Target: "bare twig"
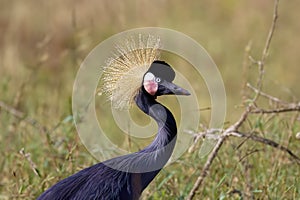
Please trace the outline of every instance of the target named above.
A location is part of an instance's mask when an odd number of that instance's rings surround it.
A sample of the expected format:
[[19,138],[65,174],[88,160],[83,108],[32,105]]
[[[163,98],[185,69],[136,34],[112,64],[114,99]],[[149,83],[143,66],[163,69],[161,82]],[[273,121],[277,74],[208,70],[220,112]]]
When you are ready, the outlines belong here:
[[294,105],[291,107],[283,108],[275,109],[267,110],[259,108],[256,109],[251,111],[251,113],[258,114],[266,114],[277,113],[292,112],[297,111],[295,112],[300,112],[300,105]]
[[243,100],[247,99],[246,88],[248,78],[247,76],[249,68],[249,61],[248,57],[250,56],[250,52],[252,47],[252,41],[249,41],[246,47],[245,46],[244,55],[242,66],[242,71],[243,69],[242,74],[243,80],[244,80],[242,84],[242,98]]
[[223,143],[227,137],[234,134],[243,123],[246,119],[250,111],[250,108],[247,108],[246,111],[245,111],[237,122],[228,128],[220,135],[219,134],[219,138],[217,142],[209,156],[201,172],[200,176],[199,176],[194,184],[192,189],[189,194],[187,198],[187,200],[189,200],[193,199],[196,194],[197,191],[203,182],[205,178],[208,174],[210,166],[212,165],[213,161],[216,157]]
[[194,185],[187,198],[187,200],[189,200],[193,199],[199,187],[200,187],[208,173],[210,167],[217,154],[221,147],[226,137],[226,136],[222,135],[224,136],[219,138],[217,143],[210,154],[206,162],[200,175],[197,179]]
[[[189,200],[193,199],[196,194],[197,191],[203,182],[208,173],[209,169],[212,164],[213,161],[217,155],[223,143],[228,136],[238,136],[238,130],[240,127],[246,120],[248,116],[251,111],[252,107],[251,105],[248,105],[238,121],[224,131],[222,133],[219,137],[217,144],[215,145],[206,162],[199,176],[193,186],[187,198],[187,200]],[[278,6],[279,0],[275,0],[272,23],[262,54],[261,60],[259,61],[255,61],[255,64],[257,64],[259,69],[259,75],[257,83],[258,91],[255,96],[252,102],[253,102],[254,105],[256,101],[260,94],[260,92],[262,88],[262,83],[264,72],[264,65],[269,49],[271,42],[275,29],[278,16]]]
[[233,135],[231,134],[238,130],[243,123],[247,118],[248,115],[251,110],[251,108],[252,107],[248,106],[241,116],[239,120],[234,124],[227,129],[225,130],[223,134],[228,135]]
[[53,148],[53,143],[50,137],[51,132],[56,128],[58,127],[60,123],[59,123],[52,129],[51,130],[46,127],[33,118],[26,116],[26,114],[18,110],[13,107],[8,105],[5,103],[1,101],[0,102],[0,112],[1,110],[1,109],[9,113],[20,120],[21,120],[27,123],[35,128],[43,134],[45,134],[47,141],[47,142],[52,149],[55,150],[55,148]]
[[265,97],[270,100],[277,103],[284,104],[288,104],[288,103],[276,97],[274,97],[259,90],[253,86],[249,83],[247,83],[247,87],[254,91],[255,93],[259,93],[261,96]]
[[296,161],[299,166],[300,164],[300,158],[289,149],[288,148],[281,145],[272,140],[265,138],[252,134],[248,134],[240,132],[236,132],[236,136],[249,138],[250,139],[254,141],[255,141],[271,146],[287,153]]
[[273,18],[270,30],[269,31],[265,46],[263,50],[261,61],[263,64],[268,54],[269,49],[273,35],[275,30],[276,24],[278,17],[278,8],[279,0],[275,0],[274,6],[273,17]]
[[[272,24],[271,25],[267,38],[262,54],[261,60],[255,62],[258,66],[259,70],[259,74],[257,83],[257,87],[260,92],[262,88],[262,82],[264,74],[264,67],[266,58],[267,58],[270,46],[273,36],[276,27],[276,23],[278,18],[278,8],[279,0],[275,0],[274,7]],[[261,93],[256,93],[256,94],[253,101],[255,102],[258,98],[260,94]]]
[[15,117],[21,120],[23,120],[27,123],[31,125],[39,130],[43,133],[47,133],[49,132],[47,128],[41,124],[36,120],[27,116],[22,112],[18,110],[13,107],[8,105],[5,103],[1,101],[0,102],[0,108],[9,113]]
[[[249,138],[249,139],[268,145],[285,152],[289,154],[296,162],[296,163],[300,165],[300,158],[289,149],[288,148],[281,145],[272,140],[261,137],[256,135],[243,133],[236,130],[238,130],[238,129],[243,123],[246,119],[250,111],[250,109],[248,109],[248,110],[244,112],[240,119],[233,125],[227,129],[220,135],[219,136],[218,141],[214,148],[210,154],[201,172],[200,176],[199,176],[194,184],[192,189],[189,194],[186,200],[190,200],[194,198],[198,189],[201,185],[208,174],[210,166],[212,165],[213,161],[217,155],[223,143],[228,136],[241,137]],[[199,137],[202,137],[206,134],[202,132],[200,134],[199,132]],[[212,134],[209,132],[215,132],[215,130],[209,131],[208,129],[207,134]]]
[[37,168],[36,164],[32,161],[30,153],[25,153],[25,151],[23,147],[19,152],[24,158],[26,158],[29,163],[31,168],[36,175],[40,177],[41,176],[38,169]]
[[215,134],[219,132],[219,133],[223,131],[224,130],[218,129],[208,129],[203,132],[199,132],[195,133],[194,131],[186,130],[185,131],[185,132],[194,136],[194,141],[190,148],[188,150],[189,153],[193,152],[196,146],[196,145],[200,139],[208,138],[209,139],[218,140],[220,136],[221,135]]
[[0,108],[10,113],[16,117],[20,119],[23,119],[25,117],[24,113],[23,113],[20,111],[16,109],[15,108],[8,105],[1,101],[0,102]]

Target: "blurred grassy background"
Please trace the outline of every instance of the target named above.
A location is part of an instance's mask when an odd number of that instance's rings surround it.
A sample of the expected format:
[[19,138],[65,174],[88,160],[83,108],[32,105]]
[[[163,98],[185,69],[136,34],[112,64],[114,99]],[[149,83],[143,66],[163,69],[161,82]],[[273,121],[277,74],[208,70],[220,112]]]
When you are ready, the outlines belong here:
[[[184,1],[175,0],[135,1],[131,0],[125,1],[94,0],[36,1],[32,0],[20,1],[1,0],[0,13],[0,100],[37,120],[44,128],[38,129],[0,109],[0,169],[1,173],[0,188],[0,199],[33,199],[45,189],[60,179],[96,162],[82,146],[72,123],[71,112],[71,100],[73,81],[81,62],[97,44],[112,35],[131,28],[150,26],[158,26],[178,30],[190,36],[201,44],[209,53],[219,68],[224,80],[228,99],[227,116],[226,120],[233,123],[243,110],[237,106],[241,104],[241,88],[245,80],[255,83],[258,69],[254,66],[247,69],[247,75],[243,74],[244,49],[250,41],[252,45],[251,55],[259,60],[272,19],[273,1],[269,0],[240,1],[236,0],[220,1]],[[233,147],[241,141],[237,140],[228,142],[214,164],[201,195],[208,199],[240,198],[229,192],[235,189],[243,191],[248,188],[255,199],[300,199],[300,168],[291,162],[285,154],[250,142],[237,151]],[[280,1],[278,25],[271,46],[269,58],[266,64],[264,91],[288,101],[300,99],[299,81],[300,41],[298,36],[300,31],[299,14],[300,2],[295,1]],[[166,168],[145,192],[145,199],[182,199],[186,196],[206,159],[199,159],[196,152],[183,156],[178,163]],[[299,155],[299,143],[295,139],[295,133],[299,131],[299,118],[288,114],[271,120],[265,117],[254,117],[250,124],[257,127],[257,131],[283,144],[287,145]],[[26,157],[19,152],[23,147],[39,170],[39,175],[35,174]],[[241,158],[252,150],[259,152],[247,157],[246,164],[241,162]],[[202,122],[207,123],[204,117]]]

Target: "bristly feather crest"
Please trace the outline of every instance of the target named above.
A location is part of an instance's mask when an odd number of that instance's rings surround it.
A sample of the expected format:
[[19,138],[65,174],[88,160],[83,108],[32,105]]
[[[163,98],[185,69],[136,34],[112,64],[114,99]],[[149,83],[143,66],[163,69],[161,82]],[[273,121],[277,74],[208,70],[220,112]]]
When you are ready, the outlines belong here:
[[142,84],[142,80],[144,75],[154,61],[159,59],[160,51],[160,38],[150,35],[147,36],[140,34],[136,38],[132,37],[126,39],[123,43],[116,46],[116,52],[113,58],[108,59],[104,68],[102,79],[102,92],[106,94],[111,102],[113,107],[119,109],[128,109]]

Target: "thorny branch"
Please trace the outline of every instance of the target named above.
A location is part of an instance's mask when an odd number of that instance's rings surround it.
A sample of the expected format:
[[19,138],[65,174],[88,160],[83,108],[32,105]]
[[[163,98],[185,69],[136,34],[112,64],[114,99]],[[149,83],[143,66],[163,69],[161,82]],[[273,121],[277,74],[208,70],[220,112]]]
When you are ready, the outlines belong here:
[[[217,155],[226,138],[230,136],[241,137],[246,137],[252,140],[271,146],[287,153],[300,165],[300,158],[296,155],[289,149],[269,139],[263,138],[255,135],[242,133],[238,130],[245,121],[250,114],[254,114],[258,113],[263,114],[275,113],[296,111],[299,112],[300,110],[300,103],[287,103],[277,98],[262,92],[262,84],[264,73],[264,69],[266,58],[267,58],[270,46],[275,29],[278,16],[278,6],[279,0],[275,0],[274,6],[273,17],[272,23],[270,28],[262,54],[261,59],[258,61],[254,60],[250,55],[249,58],[254,64],[257,64],[259,71],[257,82],[258,90],[249,84],[246,85],[256,93],[252,103],[248,105],[238,121],[232,125],[228,128],[222,131],[218,137],[217,142],[209,156],[199,176],[193,186],[186,200],[190,200],[195,197],[196,193],[201,186],[205,178],[208,174],[210,167]],[[271,110],[267,110],[259,108],[255,105],[257,100],[260,95],[265,97],[277,103],[280,103],[286,105],[282,108],[278,108]],[[201,137],[205,137],[207,133],[203,132],[199,134],[199,137],[196,137],[196,141]],[[211,135],[211,131],[207,129],[208,136]]]

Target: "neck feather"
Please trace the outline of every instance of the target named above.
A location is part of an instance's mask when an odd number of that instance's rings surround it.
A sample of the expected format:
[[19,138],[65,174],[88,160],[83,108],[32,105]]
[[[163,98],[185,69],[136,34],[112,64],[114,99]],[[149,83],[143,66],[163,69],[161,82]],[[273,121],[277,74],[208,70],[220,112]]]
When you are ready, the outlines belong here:
[[138,94],[135,99],[135,101],[137,105],[143,112],[151,117],[157,122],[158,128],[158,133],[154,141],[153,142],[162,140],[163,144],[166,145],[177,135],[177,128],[175,119],[170,110],[163,105],[156,101],[154,96],[149,95],[146,91],[142,88]]
[[135,98],[135,101],[138,107],[146,114],[150,116],[157,122],[158,126],[158,133],[155,138],[153,142],[144,149],[138,152],[139,157],[144,157],[142,166],[147,169],[148,172],[141,174],[141,185],[142,191],[148,185],[168,161],[173,151],[176,142],[176,138],[177,132],[176,122],[171,112],[164,106],[156,101],[154,97],[150,95],[142,88]]
[[164,106],[156,101],[154,97],[150,95],[142,88],[138,94],[135,99],[137,106],[146,114],[150,116],[157,122],[158,126],[158,133],[156,137],[152,143],[143,150],[144,152],[157,151],[158,154],[165,154],[164,157],[166,156],[170,157],[172,152],[175,145],[177,132],[176,122],[171,112]]

